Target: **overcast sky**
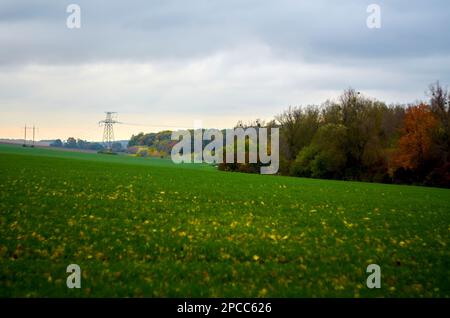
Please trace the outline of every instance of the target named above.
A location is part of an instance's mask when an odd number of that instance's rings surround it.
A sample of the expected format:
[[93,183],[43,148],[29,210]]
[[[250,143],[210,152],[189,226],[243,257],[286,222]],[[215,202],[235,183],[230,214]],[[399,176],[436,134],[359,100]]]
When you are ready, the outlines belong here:
[[[239,120],[270,119],[291,105],[318,104],[337,97],[344,89],[351,86],[367,95],[391,103],[407,103],[426,98],[425,91],[429,83],[439,80],[445,85],[450,85],[450,0],[413,1],[409,0],[364,1],[356,0],[303,1],[299,0],[146,0],[110,1],[0,0],[0,137],[22,138],[24,123],[39,126],[38,139],[66,138],[70,136],[92,140],[101,140],[102,130],[97,123],[108,110],[119,112],[119,120],[133,125],[115,126],[116,139],[128,139],[132,133],[162,130],[167,126],[192,127],[194,120],[202,120],[205,127],[229,128]],[[66,27],[67,7],[71,2],[81,6],[81,29],[70,29]],[[367,6],[373,2],[381,6],[381,29],[367,28]]]

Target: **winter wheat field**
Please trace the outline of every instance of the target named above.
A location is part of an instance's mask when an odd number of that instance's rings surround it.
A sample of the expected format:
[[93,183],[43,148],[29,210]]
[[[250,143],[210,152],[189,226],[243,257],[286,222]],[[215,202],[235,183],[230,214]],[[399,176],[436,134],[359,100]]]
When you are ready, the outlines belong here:
[[[101,155],[2,145],[0,149],[0,297],[102,297],[106,296],[167,297],[450,297],[450,190],[446,189],[320,180],[223,172],[207,165],[175,165],[170,160]],[[69,289],[66,285],[66,266],[76,262],[82,269],[82,288]],[[382,288],[368,289],[366,267],[374,262],[382,269]]]

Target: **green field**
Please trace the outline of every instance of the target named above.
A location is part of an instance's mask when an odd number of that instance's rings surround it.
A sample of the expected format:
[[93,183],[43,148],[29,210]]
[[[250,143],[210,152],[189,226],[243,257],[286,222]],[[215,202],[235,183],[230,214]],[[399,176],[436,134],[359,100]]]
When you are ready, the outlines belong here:
[[[433,188],[319,180],[222,172],[205,165],[174,165],[169,160],[149,159],[26,148],[0,145],[0,297],[96,297],[107,296],[166,297],[450,297],[450,190]],[[81,266],[82,273],[82,289],[66,288],[66,267],[73,262]],[[366,266],[372,262],[381,266],[382,289],[366,288]]]

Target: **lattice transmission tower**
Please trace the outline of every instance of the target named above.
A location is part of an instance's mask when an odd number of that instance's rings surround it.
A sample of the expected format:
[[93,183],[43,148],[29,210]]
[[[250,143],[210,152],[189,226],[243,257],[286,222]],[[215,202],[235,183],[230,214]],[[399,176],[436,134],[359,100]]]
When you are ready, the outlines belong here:
[[103,125],[104,126],[103,139],[103,143],[107,150],[111,152],[112,152],[112,146],[114,141],[114,137],[113,124],[115,124],[120,123],[115,119],[117,115],[117,113],[115,112],[105,112],[106,114],[106,119],[102,121],[99,122],[99,125]]

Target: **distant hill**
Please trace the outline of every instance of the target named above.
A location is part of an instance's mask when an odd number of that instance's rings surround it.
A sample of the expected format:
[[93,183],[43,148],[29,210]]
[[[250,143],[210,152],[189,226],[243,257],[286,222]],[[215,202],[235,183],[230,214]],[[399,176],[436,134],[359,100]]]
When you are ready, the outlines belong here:
[[[16,139],[0,138],[0,143],[5,144],[18,144],[22,145],[25,141],[22,139]],[[50,140],[43,140],[35,141],[35,145],[37,146],[44,147],[49,147],[51,143],[52,143],[57,139],[54,139]],[[122,143],[121,144],[123,148],[127,148],[127,147],[129,140],[119,140],[114,142]],[[91,143],[98,143],[102,144],[102,141],[95,141]],[[31,145],[32,141],[28,140],[27,139],[27,144]]]
[[[0,139],[0,143],[7,144],[23,144],[25,140],[21,139]],[[42,140],[40,141],[35,141],[34,145],[44,147],[48,147],[53,140]],[[27,139],[27,144],[32,144],[32,141],[28,140]]]

